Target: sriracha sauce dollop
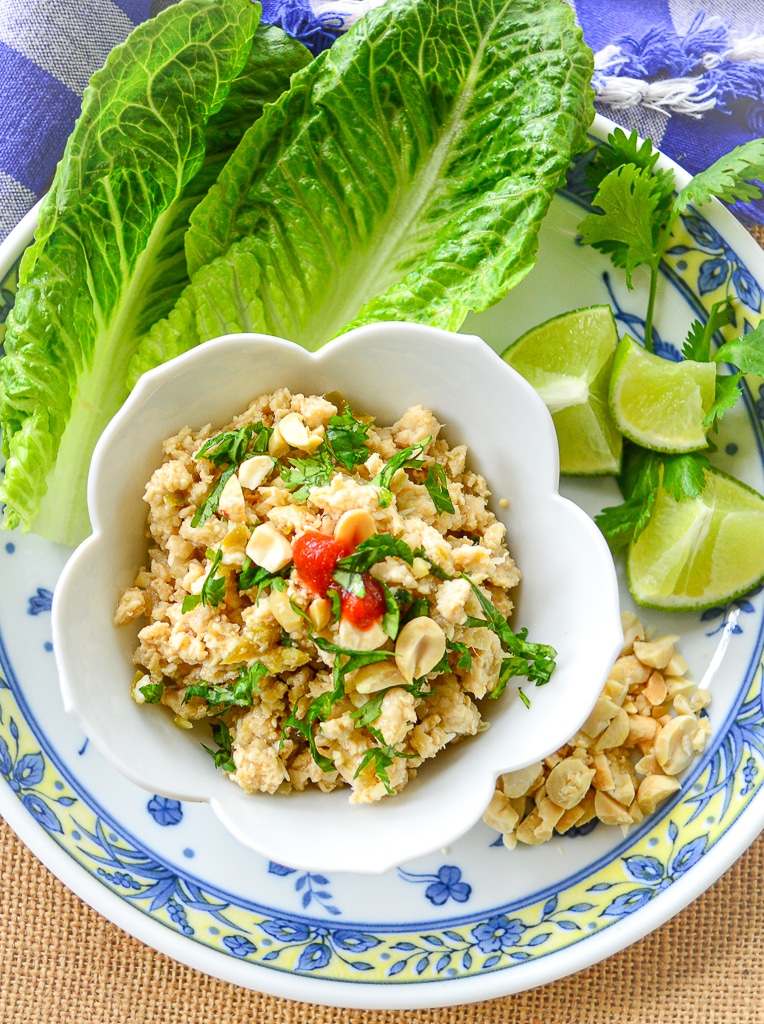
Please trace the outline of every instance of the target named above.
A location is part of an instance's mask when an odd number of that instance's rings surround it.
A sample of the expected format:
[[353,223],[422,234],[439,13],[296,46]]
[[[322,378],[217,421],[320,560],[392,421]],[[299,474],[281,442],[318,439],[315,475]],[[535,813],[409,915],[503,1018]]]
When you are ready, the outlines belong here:
[[341,596],[341,616],[359,629],[369,629],[385,612],[385,600],[383,588],[368,572],[362,575],[365,588],[365,597],[358,597],[348,592],[332,579],[338,560],[351,552],[347,546],[339,543],[332,537],[313,531],[308,531],[300,536],[293,544],[293,564],[302,582],[317,596],[326,597],[330,588],[336,589]]

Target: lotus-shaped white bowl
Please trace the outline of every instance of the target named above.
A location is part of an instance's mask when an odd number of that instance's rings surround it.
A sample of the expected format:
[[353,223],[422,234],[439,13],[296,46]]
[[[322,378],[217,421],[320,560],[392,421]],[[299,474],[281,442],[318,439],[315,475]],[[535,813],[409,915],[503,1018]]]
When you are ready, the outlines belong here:
[[[239,334],[212,341],[146,374],[101,437],[91,464],[88,497],[93,533],[69,559],[56,591],[53,608],[54,641],[65,705],[103,755],[126,776],[149,791],[182,800],[208,801],[224,827],[246,845],[278,863],[306,870],[379,873],[452,842],[476,823],[489,802],[497,774],[524,767],[557,749],[574,734],[590,712],[622,641],[615,570],[603,537],[585,513],[558,494],[558,451],[551,416],[533,389],[478,338],[405,323],[386,323],[354,330],[312,354],[283,339]],[[209,741],[207,726],[178,730],[166,708],[137,706],[130,697],[137,629],[111,624],[118,597],[146,561],[144,484],[161,460],[161,442],[183,426],[224,425],[256,395],[284,386],[307,394],[340,391],[354,407],[391,424],[413,403],[430,407],[444,424],[448,442],[469,445],[471,465],[485,476],[495,496],[493,511],[507,524],[509,548],[524,575],[511,625],[529,627],[529,639],[555,646],[559,664],[547,686],[526,686],[532,705],[526,709],[512,684],[499,700],[485,702],[490,729],[439,754],[400,794],[373,805],[350,805],[347,792],[308,791],[281,796],[248,795],[218,771],[200,743]]]

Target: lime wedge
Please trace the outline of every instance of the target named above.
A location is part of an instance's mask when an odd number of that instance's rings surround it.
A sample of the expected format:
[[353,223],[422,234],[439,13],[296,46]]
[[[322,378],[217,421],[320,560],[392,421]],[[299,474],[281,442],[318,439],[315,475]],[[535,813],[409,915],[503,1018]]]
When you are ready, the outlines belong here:
[[549,408],[556,428],[560,453],[560,469],[563,474],[581,476],[618,474],[621,462],[622,440],[608,410],[608,388],[612,363],[618,340],[613,314],[609,306],[603,305],[575,310],[550,319],[527,332],[509,346],[501,357],[532,384]]
[[703,420],[714,402],[716,383],[716,364],[689,360],[673,362],[652,354],[630,337],[625,336],[618,345],[612,370],[609,398],[611,414],[624,436],[644,447],[665,452],[685,452],[707,447],[707,440]]
[[649,523],[629,549],[627,557],[627,575],[631,593],[639,604],[664,610],[687,611],[716,607],[747,592],[764,578],[764,498],[751,488],[722,472],[712,469],[706,473],[705,487],[698,498],[675,501],[661,486]]

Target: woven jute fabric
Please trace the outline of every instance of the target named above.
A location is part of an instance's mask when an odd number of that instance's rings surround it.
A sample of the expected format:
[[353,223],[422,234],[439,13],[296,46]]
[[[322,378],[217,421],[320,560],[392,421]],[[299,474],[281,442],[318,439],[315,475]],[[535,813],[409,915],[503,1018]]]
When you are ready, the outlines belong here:
[[[537,989],[496,1000],[453,1007],[408,1012],[334,1009],[273,997],[231,985],[177,963],[126,934],[80,900],[41,865],[0,818],[0,1024],[400,1024],[618,1024],[764,1024],[764,837],[759,838],[715,884],[668,923],[628,948],[579,973]],[[764,246],[764,228],[752,232]]]
[[685,910],[650,935],[599,964],[547,986],[510,997],[455,1007],[407,1012],[333,1009],[264,995],[222,982],[179,964],[125,934],[73,895],[35,859],[4,823],[0,822],[0,1021],[4,1024],[400,1024],[603,1024],[762,1024],[764,1020],[764,912],[764,838],[760,838],[727,873]]

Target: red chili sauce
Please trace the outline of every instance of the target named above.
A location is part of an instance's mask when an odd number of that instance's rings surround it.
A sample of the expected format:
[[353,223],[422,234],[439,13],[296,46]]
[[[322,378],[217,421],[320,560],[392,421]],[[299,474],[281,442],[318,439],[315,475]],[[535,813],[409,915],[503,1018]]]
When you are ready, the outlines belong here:
[[335,589],[341,596],[341,616],[358,629],[369,629],[385,612],[385,601],[383,587],[368,573],[364,573],[365,596],[361,598],[353,595],[338,585],[332,578],[338,560],[352,552],[348,546],[339,543],[332,537],[312,531],[301,535],[293,544],[293,564],[302,582],[316,595],[325,598],[330,589]]

